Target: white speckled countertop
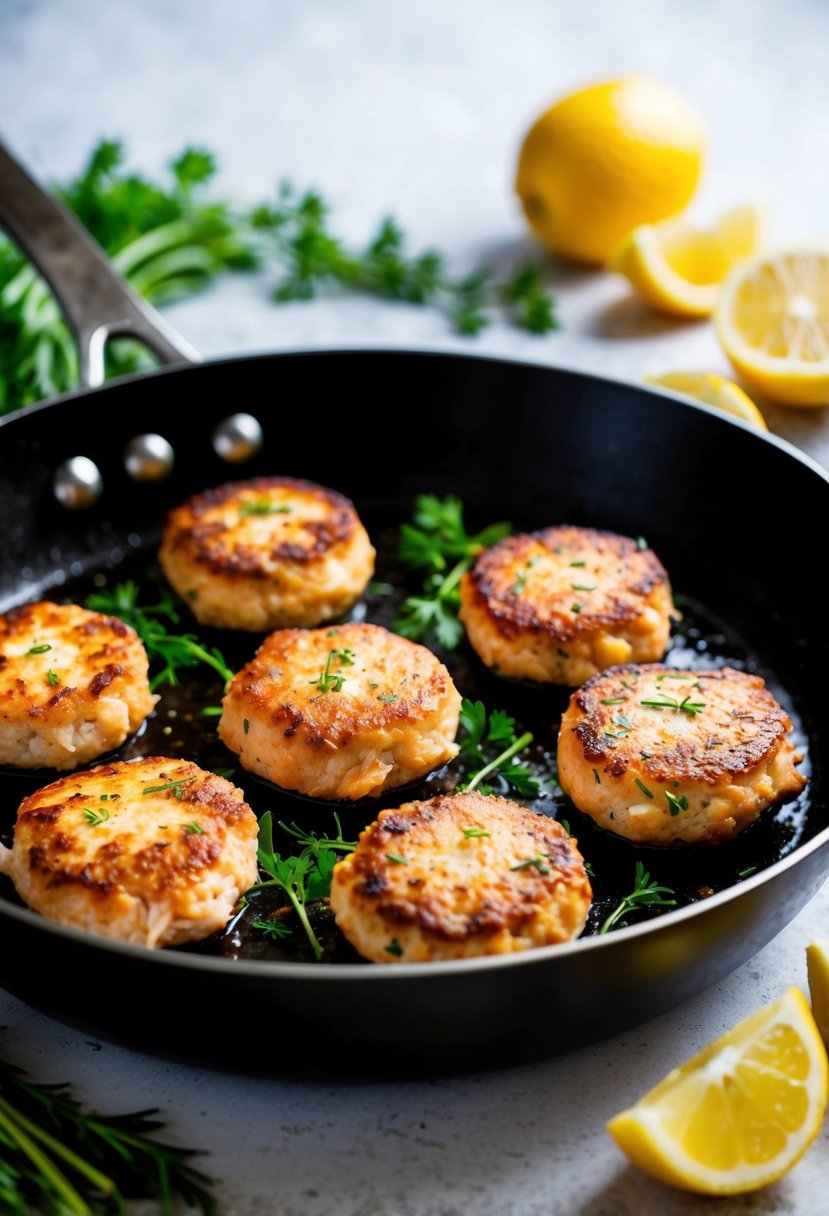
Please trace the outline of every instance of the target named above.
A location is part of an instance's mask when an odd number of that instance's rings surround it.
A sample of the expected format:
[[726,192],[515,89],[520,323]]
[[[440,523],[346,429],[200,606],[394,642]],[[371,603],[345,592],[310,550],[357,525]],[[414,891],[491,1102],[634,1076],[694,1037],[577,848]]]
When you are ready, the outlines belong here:
[[[241,199],[264,196],[281,176],[319,186],[334,202],[342,232],[359,241],[385,212],[394,211],[417,243],[442,246],[464,267],[483,260],[505,267],[532,252],[509,188],[517,142],[530,120],[556,94],[585,80],[639,69],[671,81],[701,111],[711,135],[710,165],[698,204],[701,217],[750,197],[768,199],[773,241],[826,236],[825,188],[829,133],[825,118],[829,5],[816,0],[532,0],[413,0],[402,6],[375,0],[243,0],[141,0],[118,6],[99,0],[0,0],[0,128],[12,147],[46,179],[74,172],[99,135],[124,135],[137,164],[153,170],[191,140],[216,149],[226,190]],[[787,930],[729,980],[672,1013],[598,1046],[527,1068],[462,1078],[381,1084],[282,1082],[201,1071],[103,1044],[34,1013],[0,991],[0,1023],[9,1025],[3,1049],[44,1078],[75,1078],[83,1097],[105,1109],[160,1106],[179,1140],[207,1148],[226,1216],[519,1216],[693,1216],[714,1210],[714,1202],[666,1190],[628,1168],[603,1131],[604,1121],[700,1046],[792,982],[805,988],[804,945],[829,931],[829,889],[825,889]],[[342,299],[276,308],[268,302],[268,278],[237,277],[169,311],[174,324],[205,354],[332,345],[401,345],[519,355],[628,378],[681,366],[728,372],[708,324],[679,324],[645,315],[617,278],[561,267],[550,272],[560,300],[561,332],[538,340],[496,324],[474,344],[452,337],[439,316],[410,307]],[[824,1210],[829,1127],[791,1176],[762,1194],[715,1203],[720,1216],[809,1216]],[[773,429],[829,463],[829,419],[825,413],[768,409]],[[278,1045],[278,1028],[261,1027],[262,1038]]]

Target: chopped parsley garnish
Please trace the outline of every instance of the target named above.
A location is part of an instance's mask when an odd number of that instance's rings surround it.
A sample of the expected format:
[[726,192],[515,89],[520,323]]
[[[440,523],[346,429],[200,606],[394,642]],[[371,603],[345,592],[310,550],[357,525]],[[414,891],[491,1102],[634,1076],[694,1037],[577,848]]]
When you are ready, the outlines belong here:
[[249,732],[250,724],[249,720],[246,717],[243,721],[243,731],[246,736]]
[[249,499],[242,502],[239,507],[239,516],[266,516],[291,513],[293,509],[292,505],[271,503],[268,499],[257,500]]
[[396,702],[400,698],[395,694],[379,694],[376,699],[382,702],[388,703],[392,703]]
[[590,592],[596,590],[596,585],[589,585],[585,584],[571,583],[571,589],[577,591],[581,591]]
[[185,825],[185,830],[188,834],[201,835],[205,834],[203,829],[194,820]]
[[582,605],[578,602],[571,605],[571,612],[575,614],[581,613],[582,609]]
[[331,691],[339,693],[345,681],[345,676],[332,674],[332,667],[335,662],[339,662],[341,666],[354,666],[354,651],[349,648],[331,649],[328,654],[323,672],[309,683],[318,687],[320,696]]
[[484,794],[492,794],[492,786],[483,783],[485,778],[496,774],[521,797],[534,798],[541,792],[541,783],[528,767],[517,760],[517,754],[534,742],[531,731],[517,736],[515,720],[502,710],[494,709],[489,714],[481,701],[472,702],[464,697],[460,713],[460,729],[465,735],[460,744],[460,756],[469,764],[476,767],[456,789],[471,791],[479,787]]
[[93,826],[97,826],[104,823],[109,820],[110,816],[109,809],[103,808],[99,811],[89,808],[84,808],[84,814],[88,823]]
[[545,875],[550,873],[550,868],[548,864],[548,855],[542,852],[530,857],[522,860],[510,867],[510,871],[519,871],[530,868],[535,868],[539,874]]
[[638,777],[634,778],[635,783],[649,799],[654,799],[654,794]]
[[635,866],[635,879],[633,891],[624,897],[602,924],[598,931],[600,935],[608,932],[628,913],[655,906],[676,907],[676,898],[665,898],[676,894],[672,888],[658,884],[652,880],[641,861],[636,861]]
[[397,853],[386,853],[386,859],[394,864],[403,865],[409,865],[409,859],[402,855]]
[[641,535],[637,537],[637,548],[641,551],[645,551],[648,547],[648,543],[645,537]]
[[51,644],[45,643],[41,643],[33,645],[26,653],[27,656],[38,655],[43,654],[51,650],[52,648]]
[[706,707],[706,703],[692,701],[690,695],[680,701],[676,698],[664,696],[658,699],[644,699],[639,703],[644,706],[661,710],[667,709],[687,714],[692,717],[700,713]]
[[581,568],[586,566],[586,560],[576,560],[570,562],[569,566],[573,568]]
[[609,698],[601,700],[601,704],[607,706],[614,705],[623,704],[625,699],[622,696],[617,698]]
[[464,633],[458,618],[460,599],[458,587],[463,576],[471,567],[480,552],[504,538],[510,532],[510,525],[504,522],[496,523],[473,535],[468,534],[464,522],[462,501],[453,494],[442,498],[427,493],[414,498],[413,524],[401,524],[398,551],[400,559],[408,568],[425,572],[421,595],[406,597],[393,628],[403,636],[416,640],[432,635],[446,650],[455,649]]
[[461,828],[463,836],[468,839],[476,839],[491,838],[491,833],[488,831],[478,827]]
[[47,673],[47,678],[49,686],[56,686],[60,682],[60,678],[58,674],[50,668]]
[[664,791],[669,807],[671,817],[675,817],[682,811],[688,808],[687,797],[683,794],[678,797],[669,791]]
[[175,799],[181,801],[183,797],[183,786],[195,780],[195,775],[177,780],[172,780],[162,784],[147,787],[141,792],[145,795],[172,790],[174,795]]
[[526,585],[528,577],[528,572],[525,571],[519,574],[514,584],[510,588],[510,594],[514,596],[519,596],[523,591]]
[[388,945],[384,948],[386,952],[395,957],[401,957],[404,952],[403,948],[396,938],[392,938]]

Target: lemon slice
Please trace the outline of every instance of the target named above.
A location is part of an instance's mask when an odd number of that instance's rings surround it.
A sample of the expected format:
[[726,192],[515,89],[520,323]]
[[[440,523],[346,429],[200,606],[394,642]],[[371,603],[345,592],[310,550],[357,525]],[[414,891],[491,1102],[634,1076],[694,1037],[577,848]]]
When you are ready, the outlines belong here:
[[819,1030],[825,1042],[829,1043],[829,940],[819,938],[807,948],[807,965],[813,1015]]
[[829,404],[829,246],[814,246],[761,255],[733,268],[722,287],[713,319],[718,337],[734,367],[749,386],[783,404],[813,406]]
[[607,1125],[611,1135],[634,1163],[651,1176],[680,1188],[706,1194],[731,1194],[755,1190],[783,1176],[801,1156],[818,1134],[827,1103],[827,1055],[804,996],[792,987],[783,996],[742,1021],[668,1076],[631,1108],[620,1113]]
[[701,317],[710,315],[716,303],[720,285],[735,264],[761,248],[765,224],[762,210],[756,204],[746,204],[723,215],[709,232],[695,228],[680,220],[638,226],[618,245],[609,262],[610,268],[626,276],[642,298],[656,310],[683,317]]
[[689,371],[677,371],[657,376],[647,376],[643,379],[649,384],[668,388],[726,412],[761,430],[768,429],[762,414],[754,403],[739,386],[713,373]]

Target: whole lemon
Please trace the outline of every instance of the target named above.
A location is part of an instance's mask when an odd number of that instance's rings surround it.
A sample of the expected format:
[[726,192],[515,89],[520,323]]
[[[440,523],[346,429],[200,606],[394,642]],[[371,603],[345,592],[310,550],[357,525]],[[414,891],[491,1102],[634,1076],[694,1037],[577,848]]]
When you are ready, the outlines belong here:
[[651,78],[635,75],[589,87],[565,96],[539,117],[523,141],[515,186],[531,228],[546,248],[571,259],[590,264],[603,264],[619,241],[637,225],[661,220],[683,209],[691,199],[701,172],[704,148],[704,131],[694,111],[672,90]]

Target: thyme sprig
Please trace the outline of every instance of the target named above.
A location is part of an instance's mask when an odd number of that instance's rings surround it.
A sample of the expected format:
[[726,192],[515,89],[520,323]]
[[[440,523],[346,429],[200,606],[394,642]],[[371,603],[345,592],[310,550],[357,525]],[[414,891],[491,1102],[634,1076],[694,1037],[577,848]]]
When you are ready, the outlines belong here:
[[397,632],[415,641],[431,635],[448,650],[455,649],[464,633],[457,614],[460,602],[458,587],[463,576],[483,549],[496,543],[509,533],[511,525],[505,522],[495,523],[473,535],[469,534],[464,523],[462,501],[452,494],[442,498],[430,493],[415,497],[412,524],[401,525],[398,552],[403,565],[426,573],[421,596],[408,596],[404,602],[394,626]]
[[35,1211],[51,1216],[124,1216],[126,1199],[156,1200],[159,1216],[172,1216],[177,1199],[206,1216],[216,1216],[217,1210],[209,1178],[190,1164],[196,1151],[175,1147],[155,1139],[153,1134],[164,1126],[152,1109],[119,1116],[107,1116],[84,1111],[66,1084],[44,1084],[31,1081],[23,1070],[0,1059],[0,1210],[12,1216],[26,1216]]
[[700,713],[706,707],[706,703],[693,701],[690,694],[681,700],[667,696],[663,694],[660,698],[646,699],[640,701],[640,705],[660,710],[668,709],[686,714],[692,718]]
[[641,861],[636,861],[635,866],[634,890],[624,897],[604,921],[598,931],[599,935],[607,933],[623,918],[630,913],[646,908],[657,906],[666,907],[675,907],[677,902],[675,898],[665,898],[675,896],[675,891],[670,887],[658,884],[652,879]]
[[181,623],[181,611],[178,602],[166,588],[161,588],[156,603],[139,604],[139,586],[132,580],[116,583],[111,589],[94,593],[85,598],[85,607],[114,616],[135,629],[145,646],[151,661],[158,667],[150,682],[153,691],[164,684],[174,686],[179,683],[179,670],[203,664],[211,668],[227,683],[234,675],[218,648],[203,646],[194,634],[176,632],[169,627]]

